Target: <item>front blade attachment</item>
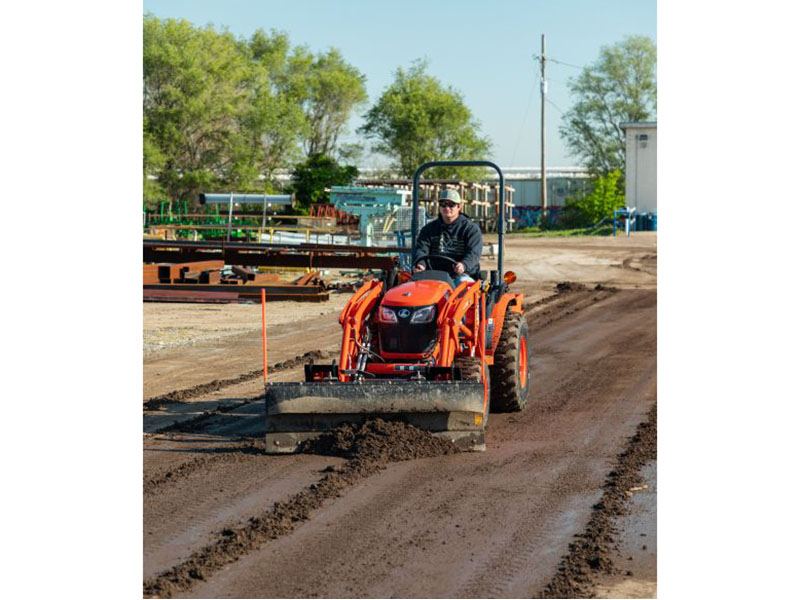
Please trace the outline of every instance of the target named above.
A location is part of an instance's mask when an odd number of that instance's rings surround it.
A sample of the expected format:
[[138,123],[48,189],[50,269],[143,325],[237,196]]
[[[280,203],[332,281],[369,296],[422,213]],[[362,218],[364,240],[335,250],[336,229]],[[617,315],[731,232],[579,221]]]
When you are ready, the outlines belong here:
[[302,441],[314,438],[344,423],[358,424],[377,417],[387,420],[401,420],[433,434],[450,440],[464,450],[485,451],[484,430],[484,391],[482,383],[459,381],[412,381],[381,380],[362,382],[283,382],[266,384],[266,453],[296,453]]

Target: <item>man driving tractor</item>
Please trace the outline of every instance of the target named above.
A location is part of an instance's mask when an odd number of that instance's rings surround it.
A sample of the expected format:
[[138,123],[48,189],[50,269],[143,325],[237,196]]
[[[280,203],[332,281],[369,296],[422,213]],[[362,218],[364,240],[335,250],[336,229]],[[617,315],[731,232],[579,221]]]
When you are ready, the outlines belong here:
[[[467,280],[471,282],[478,278],[480,269],[479,263],[482,247],[482,235],[478,225],[460,212],[463,202],[458,191],[445,189],[440,193],[438,202],[439,210],[439,217],[422,228],[416,241],[413,256],[414,272],[420,272],[428,268],[445,270],[453,273],[455,286]],[[449,261],[436,258],[445,256]],[[424,257],[431,257],[426,260],[419,260]]]

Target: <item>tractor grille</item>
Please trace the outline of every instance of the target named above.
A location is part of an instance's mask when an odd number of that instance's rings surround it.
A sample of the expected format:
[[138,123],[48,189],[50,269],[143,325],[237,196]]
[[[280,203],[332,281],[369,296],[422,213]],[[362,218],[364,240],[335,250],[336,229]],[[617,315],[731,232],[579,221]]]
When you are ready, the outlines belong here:
[[[409,354],[423,354],[433,349],[437,338],[436,316],[429,323],[415,324],[410,323],[410,315],[404,318],[398,315],[398,323],[379,323],[378,329],[381,352]],[[409,310],[413,314],[414,308]]]

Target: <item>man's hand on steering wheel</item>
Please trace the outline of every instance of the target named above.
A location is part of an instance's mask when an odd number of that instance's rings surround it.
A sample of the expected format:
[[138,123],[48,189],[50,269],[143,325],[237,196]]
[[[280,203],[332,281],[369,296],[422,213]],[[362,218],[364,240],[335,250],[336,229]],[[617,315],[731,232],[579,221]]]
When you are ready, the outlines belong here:
[[455,261],[455,260],[447,256],[441,255],[424,255],[418,258],[413,270],[417,272],[423,271],[429,268],[432,268],[430,259],[433,258],[443,259],[453,264],[453,272],[458,275],[464,273],[465,269],[463,263]]

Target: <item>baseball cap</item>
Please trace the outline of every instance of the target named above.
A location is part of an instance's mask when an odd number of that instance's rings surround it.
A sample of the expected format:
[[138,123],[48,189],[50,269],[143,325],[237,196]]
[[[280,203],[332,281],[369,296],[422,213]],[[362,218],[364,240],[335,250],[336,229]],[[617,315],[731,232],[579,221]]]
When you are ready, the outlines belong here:
[[463,202],[461,198],[459,193],[455,190],[445,189],[440,192],[439,197],[439,202],[446,201],[450,201],[460,205]]

